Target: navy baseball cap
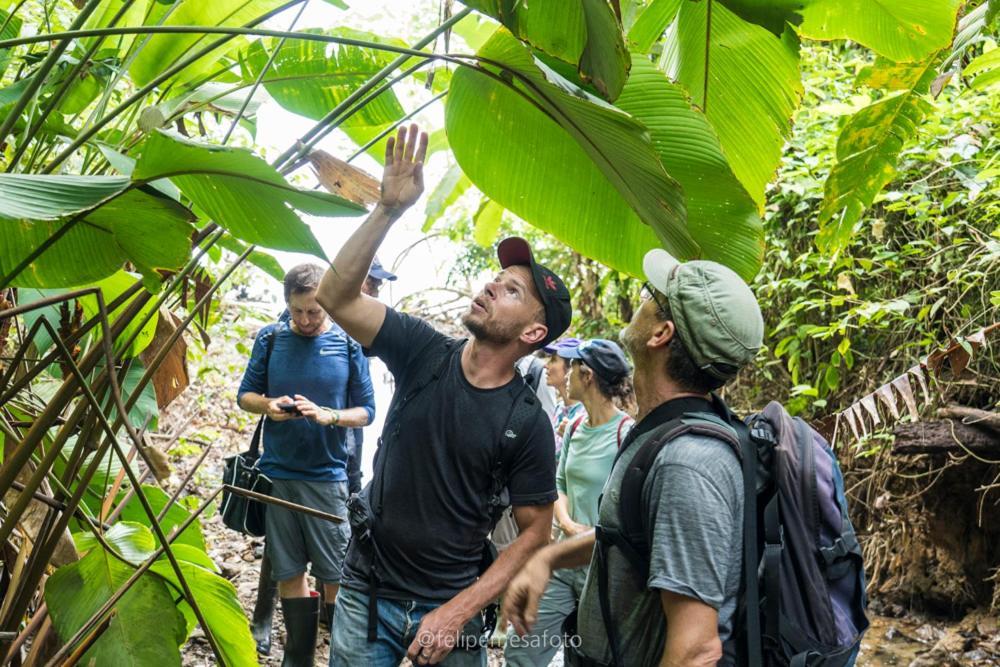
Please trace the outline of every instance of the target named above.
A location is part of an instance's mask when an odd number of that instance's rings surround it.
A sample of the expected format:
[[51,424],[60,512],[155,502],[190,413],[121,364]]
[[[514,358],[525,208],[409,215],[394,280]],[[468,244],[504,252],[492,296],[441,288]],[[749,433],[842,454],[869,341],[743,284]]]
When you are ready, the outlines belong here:
[[559,349],[566,348],[575,348],[582,342],[579,338],[568,337],[557,340],[546,345],[541,349],[548,354],[553,354],[557,353]]
[[396,275],[386,270],[381,264],[377,258],[374,258],[368,274],[368,275],[373,278],[381,280],[395,281],[398,277]]
[[560,337],[568,328],[572,318],[572,309],[569,291],[560,277],[545,266],[535,262],[529,244],[522,237],[509,237],[500,242],[497,248],[497,255],[502,269],[514,265],[529,266],[535,286],[543,305],[545,313],[545,323],[548,330],[546,338],[542,342],[542,347]]
[[606,339],[589,339],[572,348],[563,348],[556,351],[562,358],[580,360],[606,381],[613,384],[619,381],[630,373],[631,368],[620,346],[614,342]]

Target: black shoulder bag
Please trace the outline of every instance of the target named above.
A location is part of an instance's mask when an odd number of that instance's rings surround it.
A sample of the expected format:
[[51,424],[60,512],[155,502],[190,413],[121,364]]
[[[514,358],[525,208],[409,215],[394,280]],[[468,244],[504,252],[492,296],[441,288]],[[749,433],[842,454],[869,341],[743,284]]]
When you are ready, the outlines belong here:
[[[270,496],[271,480],[258,469],[260,454],[260,444],[265,417],[261,417],[257,424],[248,450],[226,458],[223,475],[223,484]],[[233,493],[224,488],[220,512],[224,525],[233,530],[252,537],[262,537],[265,533],[265,517],[266,503]],[[265,374],[267,373],[276,330],[265,340]]]

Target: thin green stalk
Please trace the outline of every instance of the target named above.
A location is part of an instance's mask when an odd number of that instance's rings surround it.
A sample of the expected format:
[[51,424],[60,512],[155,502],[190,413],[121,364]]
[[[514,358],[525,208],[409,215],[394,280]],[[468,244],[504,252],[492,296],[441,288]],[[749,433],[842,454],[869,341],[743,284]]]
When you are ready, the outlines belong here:
[[[175,34],[182,33],[213,34],[223,34],[228,36],[214,41],[206,47],[175,63],[147,84],[131,95],[119,105],[77,136],[46,168],[42,173],[50,173],[105,126],[124,111],[143,99],[147,94],[194,62],[241,34],[254,34],[252,28],[214,28],[208,29],[189,26],[162,26],[152,27],[146,26],[134,28],[116,28],[70,31],[59,34],[45,35],[51,39],[58,39],[62,45],[68,40],[80,37],[119,34]],[[282,6],[255,19],[248,25],[255,25],[304,0],[292,0]]]
[[[408,58],[401,55],[377,73],[366,83],[333,109],[321,119],[291,147],[272,162],[272,166],[279,167],[287,163],[294,163],[305,153],[301,150],[297,150],[297,146],[311,147],[313,138],[322,131],[324,127],[332,122],[351,105],[371,90],[380,82],[405,63]],[[437,27],[413,45],[413,49],[421,49],[431,43],[442,33],[448,30],[471,12],[470,8],[465,8]]]
[[[271,68],[277,56],[288,38],[282,37],[278,42],[264,67],[262,68],[251,89],[241,105],[235,117],[229,127],[222,141],[222,145],[226,145],[236,127],[241,119],[254,95],[258,89],[267,73]],[[289,24],[288,31],[293,31],[297,23],[308,5],[308,0],[301,5],[298,12]]]
[[400,126],[446,95],[448,91],[442,91],[418,107],[401,118],[393,124],[385,129],[347,158],[346,162],[350,162],[354,159],[368,150],[375,145],[385,137],[393,132]]
[[359,112],[375,99],[397,83],[432,61],[425,60],[415,64],[372,90],[355,104],[335,117],[310,139],[306,143],[296,146],[297,150],[292,160],[284,164],[279,171],[286,175],[299,166],[299,161],[320,141],[344,123],[352,116]]
[[63,223],[61,227],[41,244],[34,249],[8,273],[0,278],[0,289],[6,288],[15,277],[16,277],[42,254],[56,243],[67,233],[72,229],[72,227],[89,212],[80,214]]
[[173,543],[181,533],[189,527],[222,492],[220,487],[207,499],[182,523],[175,528],[165,542],[145,561],[136,570],[102,606],[95,614],[91,616],[71,638],[65,642],[51,659],[46,663],[45,667],[57,667],[73,647],[107,616],[118,602],[156,561],[164,552],[168,544]]
[[[49,73],[54,67],[69,44],[69,40],[61,40],[51,50],[37,70],[32,81],[14,104],[0,128],[0,139],[6,138],[27,106],[35,97]],[[97,8],[102,0],[90,0],[83,8],[80,13],[70,26],[70,31],[78,29]],[[30,141],[30,134],[24,141]]]
[[[77,83],[77,76],[88,63],[106,38],[102,37],[95,40],[91,46],[75,66],[67,73],[61,86],[49,99],[48,103],[37,120],[32,124],[27,133],[27,137],[34,137],[54,110],[58,107],[73,85]],[[29,141],[21,141],[17,147],[7,166],[7,172],[13,172],[14,168],[27,148]],[[118,11],[109,22],[109,26],[114,26],[136,0],[125,0]]]

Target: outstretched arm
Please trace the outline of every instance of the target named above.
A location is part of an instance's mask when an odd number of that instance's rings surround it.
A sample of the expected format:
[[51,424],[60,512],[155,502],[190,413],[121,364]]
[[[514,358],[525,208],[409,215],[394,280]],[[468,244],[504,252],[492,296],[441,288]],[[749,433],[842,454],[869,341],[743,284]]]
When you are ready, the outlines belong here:
[[428,140],[427,133],[419,132],[416,125],[411,125],[409,129],[401,128],[397,138],[390,137],[387,143],[380,201],[367,219],[342,247],[320,284],[316,296],[318,302],[351,337],[366,347],[371,345],[385,318],[386,306],[378,300],[363,294],[361,289],[377,250],[391,226],[423,193],[423,164],[426,154]]

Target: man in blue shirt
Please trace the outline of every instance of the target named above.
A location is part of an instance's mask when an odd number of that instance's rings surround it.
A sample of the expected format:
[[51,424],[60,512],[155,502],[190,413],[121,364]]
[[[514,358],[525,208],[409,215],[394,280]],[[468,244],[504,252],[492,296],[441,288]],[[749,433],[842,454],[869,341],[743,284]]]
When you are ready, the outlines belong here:
[[[272,496],[345,517],[348,489],[346,429],[366,426],[374,416],[374,396],[366,361],[358,345],[329,320],[314,298],[324,269],[311,263],[294,267],[285,275],[284,292],[290,320],[266,326],[259,332],[238,393],[238,403],[244,410],[265,416],[263,431],[264,451],[258,466],[272,481]],[[310,593],[306,577],[307,565],[324,588],[324,599],[332,604],[337,595],[349,534],[347,523],[337,524],[271,505],[266,512],[267,547],[272,577],[277,580],[286,626],[284,667],[313,665],[320,597]]]

